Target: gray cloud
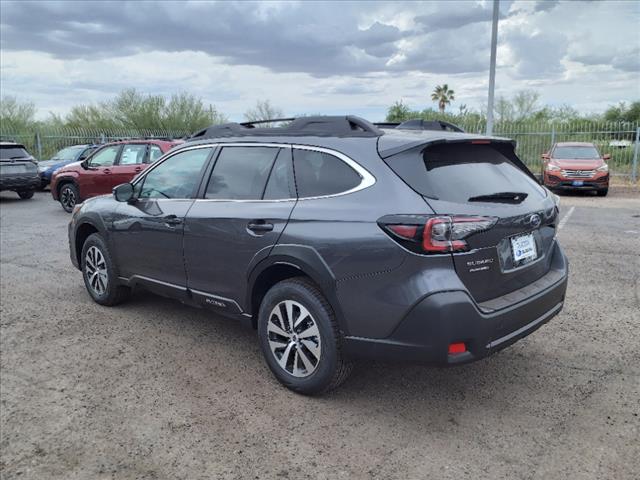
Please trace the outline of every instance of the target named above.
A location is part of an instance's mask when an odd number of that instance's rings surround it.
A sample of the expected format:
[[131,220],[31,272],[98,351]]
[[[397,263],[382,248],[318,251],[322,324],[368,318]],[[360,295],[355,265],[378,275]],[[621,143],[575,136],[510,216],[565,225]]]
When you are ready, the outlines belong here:
[[516,59],[515,70],[518,77],[531,79],[550,78],[557,77],[566,71],[561,61],[566,55],[568,42],[566,36],[557,32],[534,33],[530,34],[521,31],[508,35],[508,42]]

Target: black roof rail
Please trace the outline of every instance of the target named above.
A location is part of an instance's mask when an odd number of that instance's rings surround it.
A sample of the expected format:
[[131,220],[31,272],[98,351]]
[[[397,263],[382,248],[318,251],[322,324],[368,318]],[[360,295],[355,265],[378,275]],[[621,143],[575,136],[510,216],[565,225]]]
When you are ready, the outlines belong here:
[[[191,141],[209,138],[252,136],[327,136],[350,137],[375,137],[383,135],[383,132],[374,125],[366,120],[356,116],[311,116],[307,117],[261,120],[256,122],[234,123],[228,123],[220,125],[213,125],[195,133],[187,140]],[[276,122],[291,122],[281,127],[256,128],[255,124]]]
[[373,124],[380,128],[402,129],[409,130],[428,130],[443,131],[448,130],[461,133],[466,133],[461,127],[445,121],[435,120],[412,119],[402,122],[378,122]]

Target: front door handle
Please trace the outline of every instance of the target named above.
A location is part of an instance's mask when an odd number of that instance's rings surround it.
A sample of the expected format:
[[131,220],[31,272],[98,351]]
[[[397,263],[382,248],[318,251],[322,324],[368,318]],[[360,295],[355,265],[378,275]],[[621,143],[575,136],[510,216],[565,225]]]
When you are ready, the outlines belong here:
[[163,220],[166,225],[168,225],[172,226],[181,224],[183,222],[182,218],[178,217],[174,214],[163,217]]
[[103,173],[106,174],[111,174],[111,170],[107,168],[105,168],[104,170],[103,168]]
[[142,171],[142,168],[140,167],[136,167],[134,170],[135,173],[138,173]]
[[264,233],[272,231],[275,225],[268,223],[263,220],[255,220],[248,223],[247,228],[252,231],[256,233]]

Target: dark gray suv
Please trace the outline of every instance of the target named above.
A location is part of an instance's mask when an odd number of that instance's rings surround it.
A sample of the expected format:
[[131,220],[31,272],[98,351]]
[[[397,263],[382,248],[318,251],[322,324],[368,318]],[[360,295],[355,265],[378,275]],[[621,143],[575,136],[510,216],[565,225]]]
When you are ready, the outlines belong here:
[[353,360],[360,358],[394,359],[445,365],[461,364],[486,357],[536,330],[562,309],[567,283],[567,261],[556,239],[558,211],[553,195],[540,185],[515,154],[511,140],[434,129],[380,128],[362,119],[351,117],[304,117],[278,128],[256,128],[254,124],[228,124],[205,129],[168,153],[131,183],[116,186],[113,195],[93,198],[76,207],[68,230],[72,263],[82,271],[89,295],[102,306],[122,302],[136,286],[225,314],[256,329],[268,365],[280,382],[299,393],[318,394],[337,386],[348,376]]

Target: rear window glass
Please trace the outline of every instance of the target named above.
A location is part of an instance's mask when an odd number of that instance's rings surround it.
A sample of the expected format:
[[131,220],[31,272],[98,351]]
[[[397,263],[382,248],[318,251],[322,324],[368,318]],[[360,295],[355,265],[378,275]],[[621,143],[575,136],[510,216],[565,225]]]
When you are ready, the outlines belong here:
[[12,159],[25,158],[30,157],[29,153],[22,147],[18,146],[14,146],[6,147],[4,146],[0,148],[0,158],[5,159]]
[[507,157],[490,145],[451,144],[447,145],[436,145],[425,149],[423,154],[415,150],[396,155],[386,159],[390,167],[410,186],[422,195],[440,200],[461,203],[467,202],[470,198],[504,192],[519,192],[544,196],[543,190],[536,182],[511,162]]
[[359,174],[339,158],[327,153],[310,150],[294,149],[294,167],[298,196],[302,198],[331,195],[346,192],[358,186],[362,180]]

